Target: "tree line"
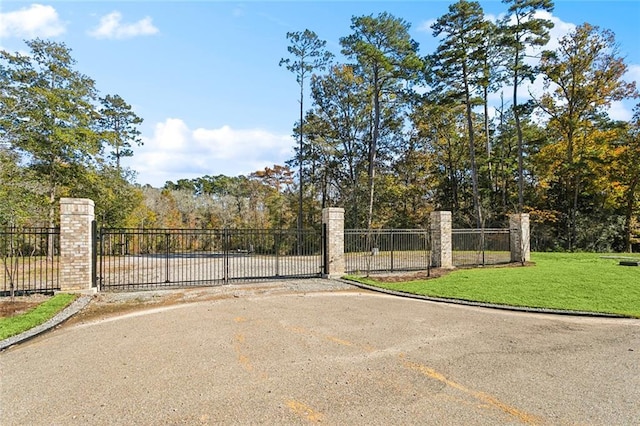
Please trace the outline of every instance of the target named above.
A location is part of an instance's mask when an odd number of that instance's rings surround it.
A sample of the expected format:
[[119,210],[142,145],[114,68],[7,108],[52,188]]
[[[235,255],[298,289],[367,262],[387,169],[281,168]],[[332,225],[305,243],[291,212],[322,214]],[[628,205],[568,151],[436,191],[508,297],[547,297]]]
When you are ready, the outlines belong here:
[[[313,58],[324,58],[325,43],[312,31],[289,33],[289,67],[302,87],[305,65],[314,68],[310,80],[311,107],[293,130],[302,143],[288,165],[302,167],[301,182],[309,205],[346,207],[346,227],[424,227],[430,210],[452,210],[456,226],[486,227],[504,226],[508,213],[527,212],[532,219],[534,249],[630,250],[639,237],[639,142],[640,106],[630,121],[614,121],[606,114],[612,102],[638,98],[635,83],[623,81],[627,68],[611,31],[583,23],[564,36],[555,50],[545,50],[553,23],[543,17],[554,9],[551,0],[505,0],[505,16],[495,23],[487,19],[479,2],[461,0],[450,5],[448,11],[430,26],[438,42],[435,52],[421,56],[418,43],[409,36],[410,23],[387,13],[351,18],[351,34],[340,39],[343,62],[315,63]],[[541,82],[545,90],[522,97],[524,82]]]
[[132,147],[141,143],[137,126],[143,121],[119,95],[98,96],[95,81],[76,70],[70,49],[65,44],[39,39],[26,41],[30,55],[0,51],[0,225],[9,226],[27,225],[49,227],[57,226],[60,196],[87,197],[98,201],[97,213],[107,221],[114,223],[124,222],[129,211],[140,201],[140,195],[130,183],[131,171],[121,168],[121,159],[133,155]]
[[[545,50],[552,24],[543,13],[554,10],[551,0],[505,0],[505,17],[496,22],[489,21],[477,1],[458,1],[430,27],[439,43],[435,51],[424,55],[409,34],[410,23],[388,13],[352,17],[350,34],[340,38],[342,62],[312,30],[286,33],[288,56],[279,61],[299,83],[299,117],[292,129],[297,142],[294,156],[286,164],[269,167],[246,176],[213,175],[167,182],[162,189],[133,184],[135,173],[120,164],[141,142],[138,127],[142,121],[119,95],[99,96],[94,80],[76,71],[70,49],[63,44],[39,39],[28,41],[30,56],[0,51],[0,225],[56,225],[58,200],[62,195],[96,199],[98,223],[110,227],[241,227],[264,228],[318,227],[323,206],[345,207],[346,228],[425,228],[432,210],[451,210],[457,227],[504,227],[507,214],[526,211],[532,218],[532,248],[542,250],[630,250],[640,235],[640,103],[629,121],[614,121],[606,114],[612,102],[637,98],[636,84],[623,81],[627,68],[612,32],[584,23],[562,38],[555,50]],[[525,82],[540,81],[546,90],[523,97]]]

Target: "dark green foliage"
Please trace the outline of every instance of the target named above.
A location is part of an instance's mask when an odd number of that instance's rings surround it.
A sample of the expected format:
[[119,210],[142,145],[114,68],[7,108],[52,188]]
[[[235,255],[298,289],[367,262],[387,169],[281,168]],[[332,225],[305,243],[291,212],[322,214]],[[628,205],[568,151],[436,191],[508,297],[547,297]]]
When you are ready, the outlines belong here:
[[144,121],[134,113],[131,107],[119,95],[108,95],[100,100],[103,106],[100,110],[100,117],[98,120],[98,130],[102,139],[112,150],[108,155],[108,158],[114,160],[118,171],[122,168],[120,162],[123,157],[130,157],[134,155],[131,147],[132,142],[137,145],[141,145],[140,133],[137,127]]
[[[133,173],[120,167],[120,158],[132,155],[131,142],[139,144],[139,133],[136,127],[142,120],[133,113],[130,106],[118,95],[108,96],[100,100],[104,108],[97,109],[97,91],[93,80],[75,69],[76,62],[71,55],[71,49],[64,44],[46,40],[25,41],[31,52],[28,56],[0,51],[0,160],[0,197],[0,225],[56,226],[58,219],[57,211],[59,198],[67,196],[93,198],[97,203],[97,215],[104,222],[118,227],[126,221],[126,217],[140,201],[129,181]],[[110,166],[103,156],[108,149],[106,156],[115,161],[115,168]]]

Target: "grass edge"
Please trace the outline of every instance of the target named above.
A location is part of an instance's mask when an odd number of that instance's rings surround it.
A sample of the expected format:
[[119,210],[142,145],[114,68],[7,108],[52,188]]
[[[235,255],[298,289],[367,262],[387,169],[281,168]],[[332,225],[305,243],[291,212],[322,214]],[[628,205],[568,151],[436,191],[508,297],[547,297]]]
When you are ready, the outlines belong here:
[[48,300],[44,302],[25,313],[11,317],[0,319],[0,341],[12,337],[29,330],[42,324],[49,320],[73,303],[79,296],[78,294],[68,293],[58,293]]

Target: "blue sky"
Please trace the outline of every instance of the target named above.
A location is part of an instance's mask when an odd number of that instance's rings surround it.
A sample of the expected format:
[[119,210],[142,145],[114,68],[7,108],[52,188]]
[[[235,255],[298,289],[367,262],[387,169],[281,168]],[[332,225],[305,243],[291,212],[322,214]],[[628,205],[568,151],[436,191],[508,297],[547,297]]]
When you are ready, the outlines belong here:
[[[125,164],[138,172],[137,182],[161,187],[167,180],[221,174],[232,175],[247,174],[274,164],[283,164],[293,153],[292,129],[298,116],[298,87],[294,76],[277,63],[287,55],[287,31],[314,30],[333,53],[340,54],[339,38],[350,34],[350,17],[388,12],[411,23],[411,35],[420,45],[421,55],[432,53],[437,45],[428,24],[446,12],[450,1],[243,1],[188,1],[184,2],[154,1],[72,1],[32,2],[3,0],[0,4],[0,49],[27,52],[23,40],[38,37],[66,43],[77,63],[75,68],[94,79],[100,95],[117,94],[124,98],[145,121],[141,127],[144,143]],[[640,82],[640,2],[635,0],[615,1],[557,1],[551,19],[557,24],[552,33],[552,43],[577,25],[586,22],[613,30],[630,70],[625,79]],[[633,104],[628,102],[613,106],[610,115],[617,119],[630,119]],[[480,1],[486,14],[496,17],[507,9],[500,1]]]

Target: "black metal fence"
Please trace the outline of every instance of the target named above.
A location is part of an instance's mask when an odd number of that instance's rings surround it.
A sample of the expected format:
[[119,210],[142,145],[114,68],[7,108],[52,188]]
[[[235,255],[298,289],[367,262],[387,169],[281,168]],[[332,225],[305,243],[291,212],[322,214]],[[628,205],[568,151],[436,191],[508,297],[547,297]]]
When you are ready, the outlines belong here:
[[0,295],[4,296],[34,293],[48,293],[59,289],[59,266],[60,234],[59,229],[43,228],[0,228],[0,259],[2,270],[0,274]]
[[98,284],[101,290],[119,290],[183,286],[200,286],[222,284],[234,281],[245,281],[320,276],[322,272],[322,240],[320,231],[305,230],[221,229],[102,229],[99,237]]
[[430,266],[430,235],[428,230],[405,230],[399,229],[389,230],[385,229],[381,230],[352,229],[345,231],[345,270],[349,273],[365,273],[386,271],[390,272],[416,270],[428,270]]
[[454,266],[490,265],[494,264],[509,263],[511,259],[510,248],[510,233],[509,229],[490,229],[452,229],[452,261]]

